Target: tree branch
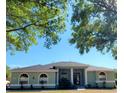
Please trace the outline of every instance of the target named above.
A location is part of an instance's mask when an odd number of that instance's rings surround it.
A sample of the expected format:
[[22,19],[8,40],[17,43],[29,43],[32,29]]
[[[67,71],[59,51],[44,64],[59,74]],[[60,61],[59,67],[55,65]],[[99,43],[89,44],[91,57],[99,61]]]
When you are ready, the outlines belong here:
[[116,6],[109,4],[104,1],[95,1],[94,4],[95,5],[99,7],[102,7],[106,9],[106,11],[111,11],[112,12],[117,13],[116,8]]
[[43,24],[36,24],[38,21],[37,22],[26,25],[23,27],[21,27],[13,29],[6,30],[6,32],[11,32],[19,30],[24,29],[28,27],[33,25],[41,27],[43,27],[48,24],[47,22]]
[[29,24],[23,27],[18,28],[14,29],[9,29],[5,31],[7,32],[11,32],[19,30],[24,29],[30,26],[36,24],[34,23],[30,24]]

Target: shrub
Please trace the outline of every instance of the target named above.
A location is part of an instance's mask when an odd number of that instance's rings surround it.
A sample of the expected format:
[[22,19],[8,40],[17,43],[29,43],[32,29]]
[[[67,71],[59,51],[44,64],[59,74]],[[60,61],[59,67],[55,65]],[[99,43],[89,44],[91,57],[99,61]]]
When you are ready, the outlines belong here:
[[95,83],[95,87],[98,88],[98,83]]
[[103,81],[103,88],[106,88],[106,83],[107,82]]
[[30,88],[33,89],[33,85],[31,83]]
[[21,85],[21,89],[23,89],[24,88],[22,83]]
[[62,88],[69,88],[71,86],[71,82],[66,78],[61,78],[59,82],[59,86]]
[[85,85],[86,88],[91,88],[91,84],[86,84],[88,85]]

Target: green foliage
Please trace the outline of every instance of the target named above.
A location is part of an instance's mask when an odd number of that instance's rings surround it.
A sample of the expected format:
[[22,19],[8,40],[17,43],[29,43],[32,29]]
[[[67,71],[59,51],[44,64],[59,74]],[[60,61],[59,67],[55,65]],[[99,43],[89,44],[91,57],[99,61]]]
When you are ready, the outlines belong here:
[[87,53],[93,47],[95,47],[97,50],[103,52],[101,53],[111,52],[113,57],[116,59],[117,59],[117,23],[117,9],[116,11],[117,5],[116,6],[117,1],[115,0],[79,0],[75,0],[75,2],[73,5],[73,15],[71,20],[72,24],[72,31],[73,29],[71,40],[70,38],[70,43],[73,44],[75,44],[77,49],[79,49],[79,51],[82,55],[85,51]]
[[30,46],[39,44],[38,43],[38,39],[43,38],[45,42],[44,41],[44,46],[50,49],[51,45],[56,44],[59,40],[58,33],[62,33],[65,29],[65,25],[66,9],[67,0],[28,0],[7,0],[7,4],[6,9],[7,10],[6,15],[6,33],[7,45],[7,50],[11,50],[13,54],[14,51],[28,51]]
[[9,80],[10,80],[11,76],[11,74],[9,66],[6,65],[6,79]]
[[[58,35],[64,31],[65,29],[65,20],[67,13],[66,9],[69,2],[67,0],[7,0],[6,25],[7,30],[6,31],[7,46],[7,50],[11,50],[12,52],[17,51],[28,51],[30,47],[30,46],[38,44],[38,40],[42,38],[42,43],[44,40],[44,46],[48,48],[58,43],[60,39]],[[89,50],[94,46],[97,50],[103,52],[101,53],[111,52],[113,57],[117,60],[117,9],[116,11],[117,5],[116,6],[117,1],[115,0],[71,0],[70,2],[71,2],[73,9],[73,15],[71,20],[72,24],[72,31],[73,29],[72,36],[69,43],[74,44],[75,44],[81,54],[89,52]]]

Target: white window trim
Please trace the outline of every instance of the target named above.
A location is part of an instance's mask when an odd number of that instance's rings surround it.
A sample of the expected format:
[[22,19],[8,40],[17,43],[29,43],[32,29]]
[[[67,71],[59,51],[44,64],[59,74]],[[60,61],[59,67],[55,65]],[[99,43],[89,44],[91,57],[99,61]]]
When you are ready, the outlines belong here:
[[42,74],[46,74],[47,76],[47,83],[45,84],[48,84],[48,74],[46,73],[40,73],[38,77],[38,84],[40,84],[39,80],[40,82],[40,75]]
[[[38,84],[32,84],[34,86],[56,86],[56,84],[42,84],[44,85]],[[20,88],[21,84],[10,84],[10,86],[15,87],[15,86],[19,86]],[[31,84],[25,84],[25,85],[22,86],[31,86]]]
[[[113,80],[107,80],[104,82],[111,83],[115,83],[115,81]],[[96,83],[103,83],[104,81],[97,80]]]
[[29,74],[27,73],[20,73],[20,74],[18,78],[18,84],[21,84],[19,83],[20,81],[20,76],[23,74],[27,74],[28,76],[28,85],[29,83]]
[[103,82],[103,80],[99,80],[99,74],[102,72],[106,74],[105,75],[106,80],[104,81],[107,81],[107,73],[103,71],[101,71],[99,72],[98,73],[98,80],[96,81],[100,81]]
[[[106,78],[105,82],[110,83],[115,83],[115,80],[108,80],[107,77],[107,72],[103,71],[98,71],[100,72],[97,72],[98,77],[100,73],[103,72],[105,73]],[[99,80],[99,77],[96,81],[96,83],[103,83],[105,81]]]
[[33,86],[56,86],[56,84],[42,84],[44,85],[38,84],[33,84]]

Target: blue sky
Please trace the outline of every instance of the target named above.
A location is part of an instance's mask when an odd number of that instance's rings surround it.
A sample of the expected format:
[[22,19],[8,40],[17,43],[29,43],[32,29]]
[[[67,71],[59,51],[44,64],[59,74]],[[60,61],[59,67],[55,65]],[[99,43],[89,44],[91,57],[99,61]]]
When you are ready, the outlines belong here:
[[71,33],[70,26],[68,26],[68,30],[63,34],[61,36],[61,40],[57,45],[53,46],[52,47],[51,49],[47,49],[41,45],[41,43],[36,46],[32,46],[28,52],[29,53],[21,52],[16,52],[16,54],[14,55],[10,55],[10,53],[7,53],[7,63],[11,68],[20,67],[28,66],[32,65],[43,64],[47,64],[52,62],[67,61],[73,61],[88,64],[96,66],[100,66],[112,68],[116,68],[117,63],[116,62],[111,55],[111,53],[108,53],[104,55],[99,52],[94,48],[91,49],[89,53],[81,55],[79,53],[78,49],[76,49],[74,45],[69,44],[69,42],[68,41],[71,36]]
[[[78,50],[79,49],[76,49],[74,45],[72,45],[67,41],[70,39],[71,35],[71,26],[69,21],[67,22],[66,23],[67,27],[67,31],[60,35],[61,39],[61,41],[56,45],[54,47],[53,45],[51,49],[47,49],[44,47],[40,41],[38,45],[36,46],[32,46],[28,52],[29,53],[21,52],[16,52],[15,55],[10,55],[9,51],[8,53],[7,51],[7,57],[6,55],[7,61],[7,65],[8,65],[12,68],[18,67],[22,67],[27,66],[41,64],[46,64],[54,62],[65,61],[71,61],[78,62],[86,64],[90,64],[90,65],[106,67],[111,68],[116,68],[117,64],[116,60],[111,56],[111,53],[108,53],[104,55],[99,52],[94,48],[91,49],[89,53],[81,55],[80,54]],[[71,12],[72,10],[69,6],[69,13],[70,11],[69,20],[70,20],[72,12]]]

